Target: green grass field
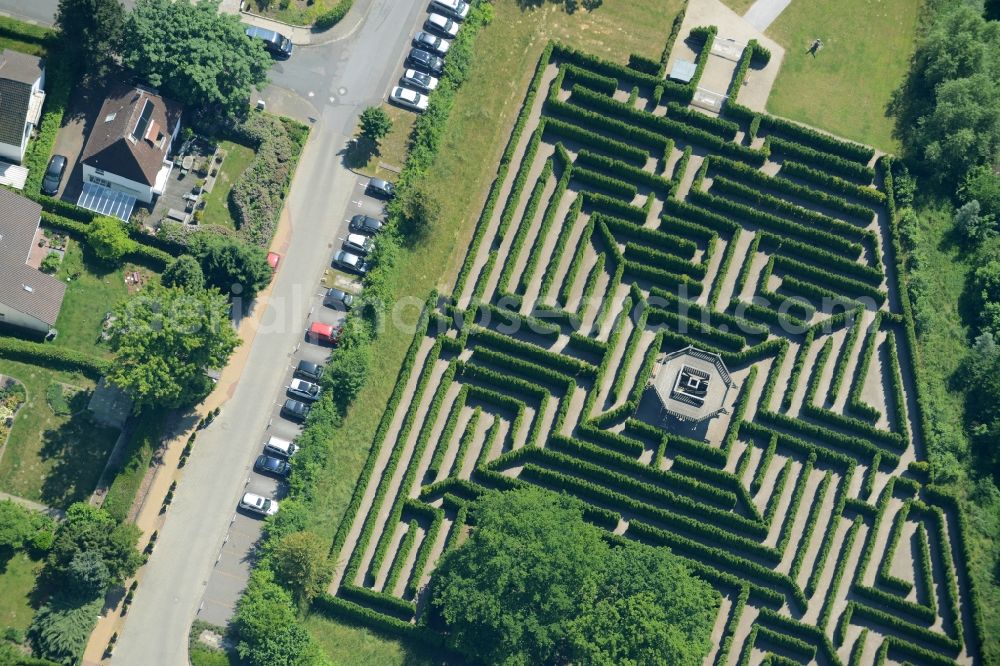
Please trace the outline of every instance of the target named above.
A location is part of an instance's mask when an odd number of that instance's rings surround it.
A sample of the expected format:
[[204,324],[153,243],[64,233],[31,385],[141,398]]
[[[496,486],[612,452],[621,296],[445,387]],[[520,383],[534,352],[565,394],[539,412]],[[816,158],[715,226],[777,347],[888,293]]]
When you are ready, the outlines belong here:
[[722,0],[725,5],[741,16],[745,14],[748,9],[754,4],[754,0]]
[[[891,94],[905,76],[913,50],[920,0],[814,0],[793,2],[766,31],[768,35],[786,48],[785,58],[768,102],[768,111],[842,136],[869,144],[888,152],[897,152],[898,146],[891,134],[894,121],[884,115]],[[806,53],[815,38],[823,39],[824,47],[814,56]]]
[[33,593],[36,579],[43,565],[43,561],[33,559],[26,552],[0,552],[0,629],[11,628],[23,631],[29,626],[34,614]]
[[246,169],[254,157],[255,151],[248,147],[229,141],[222,141],[219,148],[225,151],[226,155],[214,186],[212,190],[205,198],[206,205],[203,211],[202,225],[216,225],[235,229],[235,223],[230,213],[228,204],[229,194],[235,182]]
[[386,111],[392,120],[392,129],[379,143],[378,152],[372,152],[366,149],[364,140],[353,147],[348,159],[352,167],[369,176],[391,180],[395,180],[396,172],[378,166],[381,162],[398,168],[402,166],[406,156],[412,127],[416,119],[416,114],[407,110],[384,103],[381,107]]
[[8,49],[39,56],[45,55],[45,47],[39,43],[51,35],[52,31],[44,27],[27,23],[5,16],[0,16],[0,50]]
[[56,276],[68,284],[56,328],[60,332],[54,344],[98,356],[110,357],[110,349],[98,343],[103,317],[115,305],[128,297],[122,268],[109,266],[99,261],[75,239],[69,239],[66,254]]
[[[95,382],[79,374],[60,372],[0,358],[0,374],[14,377],[24,383],[27,393],[27,400],[15,419],[7,446],[0,463],[0,490],[62,509],[76,501],[87,499],[93,491],[118,436],[116,429],[93,425],[84,409]],[[73,414],[57,414],[50,405],[47,396],[53,381],[85,389],[68,403]]]
[[[433,287],[449,292],[460,266],[487,193],[541,51],[551,38],[624,63],[632,51],[658,60],[674,17],[682,6],[681,0],[607,0],[599,10],[568,15],[558,5],[548,3],[536,10],[522,11],[514,0],[496,0],[494,22],[480,34],[468,79],[455,101],[429,185],[443,206],[435,232],[426,243],[400,252],[396,265],[396,295],[425,298]],[[309,514],[315,518],[310,528],[332,539],[347,506],[412,336],[389,329],[374,343],[372,377],[356,401],[335,438],[337,449],[317,486],[322,491]],[[336,663],[356,663],[358,654],[373,654],[372,663],[388,664],[423,663],[395,642],[387,643],[368,630],[352,630],[314,616],[307,626]],[[341,631],[345,632],[341,641],[329,638]]]

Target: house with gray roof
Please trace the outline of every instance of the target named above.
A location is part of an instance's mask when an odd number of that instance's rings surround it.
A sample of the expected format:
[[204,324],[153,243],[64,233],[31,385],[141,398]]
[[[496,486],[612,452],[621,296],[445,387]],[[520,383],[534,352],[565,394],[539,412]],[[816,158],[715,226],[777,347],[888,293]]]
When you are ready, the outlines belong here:
[[27,264],[41,217],[41,205],[0,187],[0,323],[46,334],[53,329],[60,312],[66,288],[65,283]]
[[106,99],[92,127],[81,157],[84,186],[78,205],[106,214],[115,214],[125,220],[135,202],[151,203],[153,198],[162,194],[173,166],[168,157],[179,132],[182,109],[180,105],[142,86],[122,85],[112,91]]
[[22,160],[32,131],[38,124],[45,95],[43,91],[45,75],[44,63],[40,58],[8,49],[4,49],[0,54],[0,158],[19,164]]

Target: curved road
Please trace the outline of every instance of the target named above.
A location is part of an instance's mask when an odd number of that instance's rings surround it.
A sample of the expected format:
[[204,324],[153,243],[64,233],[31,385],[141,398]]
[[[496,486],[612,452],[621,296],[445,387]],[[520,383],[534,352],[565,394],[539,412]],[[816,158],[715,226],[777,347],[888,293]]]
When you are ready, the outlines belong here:
[[275,67],[271,85],[263,94],[270,108],[315,123],[294,180],[288,203],[293,234],[241,379],[234,394],[212,427],[201,433],[175,495],[175,499],[124,624],[112,662],[118,665],[187,666],[187,636],[221,547],[251,463],[258,452],[272,409],[288,370],[292,350],[300,342],[313,297],[342,226],[356,180],[339,158],[362,108],[383,99],[398,70],[410,36],[427,4],[421,0],[375,0],[359,28],[341,40],[319,46],[297,47],[292,59]]

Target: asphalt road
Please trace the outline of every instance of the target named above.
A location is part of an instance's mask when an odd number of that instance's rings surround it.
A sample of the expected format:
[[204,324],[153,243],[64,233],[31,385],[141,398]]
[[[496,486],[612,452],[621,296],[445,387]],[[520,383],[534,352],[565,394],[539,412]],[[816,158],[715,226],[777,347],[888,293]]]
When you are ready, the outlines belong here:
[[[58,0],[0,0],[0,14],[9,15],[16,18],[46,25],[52,25],[58,8]],[[125,9],[130,9],[135,5],[135,0],[124,0]]]
[[[297,171],[288,202],[293,232],[244,372],[234,394],[212,426],[200,434],[143,579],[122,629],[112,663],[127,666],[138,664],[181,666],[187,664],[187,635],[224,547],[240,496],[289,377],[296,347],[307,344],[303,337],[325,268],[345,231],[345,217],[356,210],[358,178],[342,165],[340,156],[362,108],[382,100],[399,71],[399,65],[425,3],[414,0],[376,0],[361,27],[341,41],[315,47],[298,47],[291,60],[275,67],[271,87],[262,93],[270,109],[313,118],[313,131]],[[233,538],[247,543],[242,521]]]

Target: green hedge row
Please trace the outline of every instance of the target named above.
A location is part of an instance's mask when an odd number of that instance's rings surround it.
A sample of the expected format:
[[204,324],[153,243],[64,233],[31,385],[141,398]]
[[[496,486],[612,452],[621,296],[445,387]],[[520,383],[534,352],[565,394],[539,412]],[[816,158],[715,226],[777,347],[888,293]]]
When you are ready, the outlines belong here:
[[[670,253],[641,244],[629,241],[625,245],[622,255],[628,260],[646,264],[650,267],[658,268],[673,273],[687,275],[701,281],[706,276],[706,266],[704,262],[695,263],[677,257]],[[607,231],[607,236],[613,242],[613,238],[603,223],[600,227]]]
[[563,174],[559,179],[555,190],[549,201],[526,264],[519,279],[518,290],[521,293],[525,292],[533,280],[541,256],[542,250],[560,204],[568,187],[572,172],[572,167],[569,158],[561,144],[557,144],[557,153],[562,157],[563,167]]
[[656,306],[660,306],[660,300],[663,304],[672,306],[678,313],[689,313],[700,321],[716,327],[725,325],[731,329],[738,330],[740,335],[748,339],[759,341],[766,339],[769,333],[767,328],[743,318],[721,311],[717,311],[701,305],[694,301],[682,298],[668,291],[654,287],[650,289],[650,299]]
[[[673,225],[681,221],[689,223],[688,229],[693,229],[691,222],[696,227],[712,230],[704,232],[700,237],[709,237],[715,232],[734,234],[741,228],[739,224],[723,216],[678,199],[667,199],[664,203],[664,222],[669,221]],[[668,218],[666,214],[676,215],[680,219]]]
[[843,258],[836,254],[820,247],[763,231],[758,231],[760,241],[773,252],[812,262],[821,267],[833,270],[837,273],[853,277],[863,281],[870,285],[879,286],[884,278],[883,272],[877,268]]
[[[547,184],[552,175],[554,167],[552,159],[547,159],[541,173],[535,183],[523,212],[508,253],[510,260],[505,262],[497,283],[497,291],[502,294],[510,292],[510,283],[513,271],[525,241],[531,229],[534,218],[540,205]],[[517,200],[522,192],[518,190],[515,194],[513,190],[505,212],[509,211],[513,212]],[[510,220],[508,217],[505,225],[503,219],[501,223],[505,232]],[[504,235],[498,230],[497,238],[502,239]]]
[[[333,542],[331,552],[336,558],[345,541],[353,519],[359,508],[367,485],[371,482],[380,449],[391,422],[392,416],[402,399],[406,383],[403,379],[413,368],[421,340],[426,333],[433,301],[428,299],[418,323],[417,330],[397,378],[397,382],[376,432],[358,483]],[[439,338],[426,357],[423,370],[411,400],[417,405],[429,380],[433,364],[440,355],[441,345]],[[343,578],[348,581],[353,578],[359,567],[363,548],[354,548]],[[370,513],[365,519],[358,544],[367,544],[374,529],[375,517]],[[390,477],[398,462],[402,447],[394,447],[384,470]],[[401,431],[401,436],[408,435],[413,423],[413,409],[407,411]],[[383,501],[387,491],[387,482],[379,484],[375,500],[377,505]],[[432,294],[432,298],[436,299],[436,294]]]
[[863,391],[865,379],[869,371],[877,346],[877,335],[881,325],[882,317],[882,311],[876,313],[875,318],[866,335],[863,345],[861,354],[857,362],[853,376],[847,404],[849,410],[860,415],[867,421],[874,423],[882,416],[880,412],[863,401]]
[[[767,503],[764,518],[764,523],[769,526],[771,525],[785,487],[791,474],[792,461],[789,457],[776,478],[772,493]],[[780,551],[776,551],[780,558]]]
[[760,208],[719,197],[704,191],[690,191],[688,197],[691,202],[702,204],[711,209],[740,217],[747,221],[772,231],[789,234],[823,247],[827,247],[850,258],[858,258],[861,254],[862,248],[859,244],[824,230],[815,228],[765,212]]
[[468,394],[468,387],[462,387],[453,404],[444,428],[436,446],[431,460],[428,466],[427,473],[429,476],[436,477],[439,471],[459,418],[466,401]]
[[872,204],[878,205],[886,203],[886,195],[873,187],[858,185],[847,180],[829,174],[825,171],[791,160],[784,160],[781,166],[780,175],[794,177],[820,185],[844,195],[867,201]]
[[665,325],[669,331],[684,330],[685,334],[709,342],[717,348],[723,348],[728,351],[739,352],[745,345],[745,340],[741,336],[724,332],[718,329],[703,324],[695,319],[680,316],[672,312],[655,308],[649,308],[648,325],[653,327]]
[[469,332],[469,339],[473,341],[480,341],[493,347],[515,355],[522,359],[535,361],[571,376],[594,376],[597,370],[595,366],[585,361],[567,355],[554,353],[537,346],[517,340],[509,336],[503,335],[474,325]]
[[798,143],[784,140],[774,136],[767,136],[767,142],[772,153],[777,152],[784,156],[812,163],[839,176],[844,177],[865,185],[871,183],[874,178],[874,170],[855,161],[851,161],[825,152],[821,152]]
[[660,62],[638,54],[630,54],[628,60],[628,67],[645,74],[656,77],[660,77]]
[[530,117],[533,104],[552,53],[553,46],[550,42],[542,52],[527,91],[518,117],[498,166],[496,175],[480,216],[464,262],[455,283],[454,293],[458,295],[462,293],[477,256],[479,248],[488,228],[495,207],[504,185],[509,168],[521,136]]
[[913,638],[939,647],[948,651],[956,653],[961,649],[961,645],[956,640],[937,632],[906,621],[888,613],[851,600],[848,604],[853,607],[854,616],[863,618]]
[[376,591],[347,583],[343,583],[338,590],[338,595],[345,600],[364,604],[386,614],[402,620],[407,620],[413,617],[417,611],[414,603],[403,600],[389,594]]
[[437,535],[443,522],[444,511],[431,507],[426,508],[432,509],[433,517],[422,542],[417,552],[404,594],[410,598],[415,598],[420,590],[422,577],[427,565],[435,540],[434,535]]
[[659,76],[641,72],[627,66],[619,64],[579,50],[560,42],[554,42],[552,46],[552,53],[559,59],[593,73],[615,79],[618,84],[630,84],[651,89],[663,82]]
[[849,490],[856,468],[852,460],[852,463],[842,477],[839,487],[836,491],[836,499],[834,509],[830,516],[824,536],[812,566],[812,572],[807,582],[805,594],[811,597],[815,592],[819,584],[823,570],[832,548],[839,521],[843,517],[844,509],[849,498]]
[[778,439],[775,434],[770,440],[755,471],[755,473],[750,485],[750,492],[755,494],[761,489],[764,478],[769,470],[777,445]]
[[571,63],[565,63],[561,66],[563,77],[559,85],[553,84],[553,89],[557,90],[563,85],[572,85],[578,83],[598,92],[611,96],[617,91],[618,85],[617,79],[610,77],[601,75],[593,71],[579,67]]
[[441,635],[426,628],[373,610],[369,608],[350,601],[324,593],[313,600],[313,608],[328,617],[358,624],[395,637],[411,640],[435,648],[442,648],[444,641]]
[[669,233],[610,216],[602,215],[601,220],[611,232],[632,238],[646,245],[667,253],[679,256],[690,261],[697,250],[697,244],[685,238]]
[[842,198],[779,176],[770,176],[743,163],[722,157],[710,157],[705,160],[710,162],[711,167],[739,176],[757,186],[797,197],[837,211],[853,222],[865,226],[870,224],[874,216],[873,210],[869,207],[849,202]]
[[713,180],[712,189],[751,202],[761,208],[813,227],[816,227],[840,236],[859,240],[864,237],[864,233],[855,226],[828,216],[797,205],[731,179],[722,175],[717,175]]
[[[143,264],[149,264],[161,270],[175,258],[159,248],[143,244],[148,238],[154,238],[147,234],[139,233],[136,244],[132,251],[128,253],[127,258]],[[43,225],[63,231],[75,236],[80,240],[86,242],[87,225],[43,210],[41,216],[41,221]]]
[[[487,311],[490,315],[489,320],[493,325],[512,327],[518,330],[525,328],[537,335],[557,337],[562,330],[558,324],[528,315],[523,315],[512,309],[501,308],[490,303],[479,303],[478,312]],[[476,314],[471,321],[479,322],[483,319]],[[497,318],[503,320],[498,322]]]
[[598,188],[604,192],[623,199],[630,203],[636,196],[638,191],[635,185],[607,175],[606,174],[577,166],[573,166],[572,177],[576,180]]
[[811,327],[806,333],[799,347],[782,400],[781,407],[788,410],[791,406],[794,393],[798,386],[803,368],[804,368],[805,359],[814,340],[816,329]]
[[779,134],[792,141],[818,151],[835,155],[843,159],[866,164],[875,156],[875,149],[868,146],[842,140],[830,135],[782,118],[765,114],[762,118],[761,125],[772,134]]
[[573,285],[576,279],[583,261],[598,218],[597,216],[591,215],[588,219],[587,223],[580,237],[577,242],[577,246],[572,259],[569,265],[558,295],[558,303],[565,307],[568,303],[572,292]]
[[419,528],[419,522],[415,519],[411,519],[408,524],[408,528],[396,550],[392,564],[383,587],[383,593],[395,599],[393,592],[401,574],[403,566],[410,552],[414,547]]
[[519,375],[523,378],[529,378],[533,382],[537,382],[549,388],[564,388],[570,380],[568,376],[550,368],[523,360],[510,355],[483,347],[476,347],[471,360],[507,370],[515,375]]
[[[938,507],[933,507],[930,512],[934,520],[938,552],[942,554],[942,562],[946,584],[944,588],[947,607],[955,635],[956,642],[961,646],[963,642],[962,620],[958,603],[958,590],[954,565],[951,557],[947,555],[952,552],[946,529],[946,520],[943,510]],[[977,639],[981,640],[977,632]]]
[[749,247],[739,274],[732,296],[731,302],[737,302],[747,282],[752,265],[760,244],[762,232],[758,231],[754,236]]
[[598,154],[582,148],[578,153],[575,165],[580,165],[604,171],[622,180],[647,186],[653,190],[665,195],[669,194],[673,182],[661,176],[621,161]]
[[667,106],[667,117],[681,120],[687,124],[710,133],[715,134],[728,141],[733,141],[740,127],[735,123],[715,116],[708,115],[671,101]]
[[890,362],[889,371],[889,376],[895,414],[895,429],[905,440],[909,440],[909,429],[907,424],[905,398],[903,390],[901,371],[896,343],[894,335],[890,331],[885,338]]
[[634,167],[642,167],[648,159],[648,153],[627,143],[613,139],[586,129],[576,124],[566,122],[553,117],[548,117],[545,124],[545,135],[554,135],[577,142],[590,149],[612,155],[619,160],[630,164]]
[[879,288],[852,278],[843,277],[826,269],[817,268],[783,255],[773,255],[775,266],[786,272],[790,272],[804,278],[809,278],[816,284],[829,285],[823,289],[833,289],[842,290],[852,297],[867,296],[880,305],[886,301],[886,293]]
[[888,466],[898,465],[899,455],[894,452],[883,450],[868,440],[860,437],[832,430],[823,426],[805,422],[785,415],[761,409],[757,412],[759,420],[782,427],[788,430],[847,450],[865,457],[870,460],[878,451],[882,450],[883,465]]
[[597,192],[581,192],[579,196],[583,199],[583,205],[638,224],[642,224],[645,220],[647,216],[647,211],[622,201]]
[[724,637],[716,656],[714,663],[717,666],[727,664],[730,651],[731,651],[735,632],[747,603],[750,591],[749,586],[743,585],[739,588],[739,592],[736,601],[733,605],[723,633]]
[[55,369],[60,369],[72,372],[80,372],[94,379],[98,379],[110,370],[110,362],[72,349],[10,337],[0,336],[0,357],[25,363]]
[[351,8],[353,4],[353,0],[339,0],[339,2],[330,9],[318,15],[314,23],[314,29],[318,31],[326,30],[332,27],[338,23],[344,18]]
[[635,519],[629,523],[629,532],[652,541],[663,543],[679,554],[684,554],[706,565],[715,567],[724,566],[731,568],[747,576],[751,576],[765,581],[771,586],[783,590],[799,603],[799,607],[806,608],[807,600],[805,596],[788,576],[756,562],[739,557],[723,549],[704,545],[682,536],[653,526]]
[[715,309],[719,299],[734,256],[739,237],[742,232],[740,230],[732,236],[726,244],[726,248],[716,274],[714,282],[710,292],[708,304],[711,309]]
[[827,471],[816,490],[809,513],[804,526],[790,569],[790,575],[795,581],[797,579],[814,532],[819,520],[820,513],[823,509],[823,504],[832,479],[832,472]]

